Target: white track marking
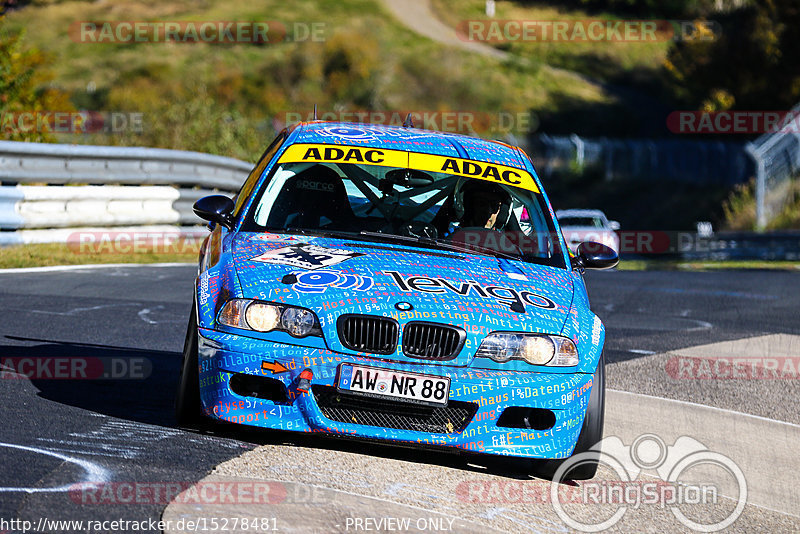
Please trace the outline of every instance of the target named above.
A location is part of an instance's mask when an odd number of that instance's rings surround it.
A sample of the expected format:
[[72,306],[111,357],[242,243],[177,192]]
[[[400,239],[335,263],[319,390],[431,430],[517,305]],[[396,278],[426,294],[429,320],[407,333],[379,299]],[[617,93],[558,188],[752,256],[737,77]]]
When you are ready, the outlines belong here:
[[138,306],[141,304],[133,303],[127,304],[111,304],[88,307],[81,307],[72,309],[65,312],[60,312],[45,310],[28,309],[22,310],[31,313],[35,313],[51,315],[72,316],[82,312],[118,307],[133,306]]
[[699,325],[685,330],[689,332],[695,331],[699,331],[712,329],[713,327],[712,323],[704,321],[693,319],[688,319],[695,322]]
[[168,267],[184,267],[196,264],[192,262],[185,263],[128,263],[106,264],[70,265],[40,267],[18,268],[0,269],[0,274],[33,273],[42,273],[81,270],[117,268],[128,268],[155,267],[159,268]]
[[86,473],[82,480],[63,486],[52,488],[1,487],[0,492],[50,493],[62,492],[66,492],[75,488],[75,484],[92,485],[97,485],[105,483],[109,481],[108,471],[102,467],[85,459],[77,458],[49,450],[41,448],[0,442],[0,447],[4,447],[26,451],[53,457],[69,463],[77,465],[83,469]]
[[702,404],[686,401],[637,393],[630,392],[608,388],[607,391],[622,394],[642,397],[690,406],[704,408],[718,411],[738,416],[752,418],[768,422],[776,423],[796,428],[800,428],[800,425],[792,423],[760,416],[745,413],[733,410]]

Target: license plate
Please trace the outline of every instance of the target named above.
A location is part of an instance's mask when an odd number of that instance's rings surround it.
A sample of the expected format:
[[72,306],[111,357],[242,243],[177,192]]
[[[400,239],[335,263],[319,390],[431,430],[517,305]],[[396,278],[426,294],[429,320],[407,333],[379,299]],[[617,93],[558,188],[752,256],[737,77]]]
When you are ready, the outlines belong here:
[[394,398],[421,404],[440,406],[446,406],[449,396],[450,378],[442,377],[348,364],[342,364],[340,371],[337,387],[339,391],[380,398]]

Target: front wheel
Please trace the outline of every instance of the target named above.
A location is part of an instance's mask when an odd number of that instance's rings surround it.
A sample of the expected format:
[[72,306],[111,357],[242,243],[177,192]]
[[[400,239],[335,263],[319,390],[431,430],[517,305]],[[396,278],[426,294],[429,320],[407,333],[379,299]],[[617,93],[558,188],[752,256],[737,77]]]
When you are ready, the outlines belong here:
[[203,422],[200,396],[199,381],[197,325],[196,316],[196,308],[194,304],[188,324],[184,347],[180,376],[174,405],[176,418],[179,426],[196,426]]
[[[601,354],[596,371],[593,376],[593,384],[586,413],[580,433],[572,456],[590,451],[602,438],[604,422],[605,388],[605,363],[603,354]],[[600,451],[591,450],[586,460],[571,468],[563,475],[562,479],[584,480],[593,478],[596,474],[599,465]],[[567,459],[543,460],[536,461],[533,470],[538,477],[552,479],[558,469]]]

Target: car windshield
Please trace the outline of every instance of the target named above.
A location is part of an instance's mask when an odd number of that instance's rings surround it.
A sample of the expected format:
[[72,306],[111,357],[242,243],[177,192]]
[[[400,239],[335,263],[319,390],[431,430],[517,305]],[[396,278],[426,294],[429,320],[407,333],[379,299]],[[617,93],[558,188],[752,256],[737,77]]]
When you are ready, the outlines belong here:
[[397,241],[422,246],[496,256],[561,267],[564,263],[559,242],[555,237],[554,227],[541,194],[517,187],[495,185],[492,181],[449,174],[375,165],[344,163],[301,163],[285,162],[277,165],[253,203],[242,227],[242,231],[301,232],[382,241]]
[[565,217],[560,217],[559,222],[562,227],[581,227],[604,228],[604,224],[601,218],[597,217],[584,217],[569,216]]

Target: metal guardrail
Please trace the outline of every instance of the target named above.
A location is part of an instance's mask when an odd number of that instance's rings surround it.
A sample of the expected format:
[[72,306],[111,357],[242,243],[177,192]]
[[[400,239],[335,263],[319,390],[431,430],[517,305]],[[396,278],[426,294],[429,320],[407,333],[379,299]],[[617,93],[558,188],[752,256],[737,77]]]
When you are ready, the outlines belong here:
[[253,165],[236,159],[193,152],[153,148],[68,145],[0,141],[0,181],[4,184],[63,184],[169,185],[188,188],[197,187],[233,192],[238,190]]
[[[192,205],[198,198],[215,192],[236,193],[253,165],[236,159],[193,152],[152,148],[67,145],[0,141],[0,229],[5,236],[0,242],[6,243],[24,241],[9,235],[9,231],[23,232],[36,229],[37,241],[41,241],[44,229],[96,226],[102,227],[165,224],[191,225],[203,222],[192,213]],[[53,232],[54,240],[59,240],[63,232]]]
[[[780,214],[792,194],[793,181],[800,173],[800,132],[794,131],[789,126],[786,130],[762,135],[746,147],[747,151],[756,163],[756,223],[759,230],[763,230],[772,220]],[[800,104],[791,110],[789,117],[797,117],[800,113]]]

